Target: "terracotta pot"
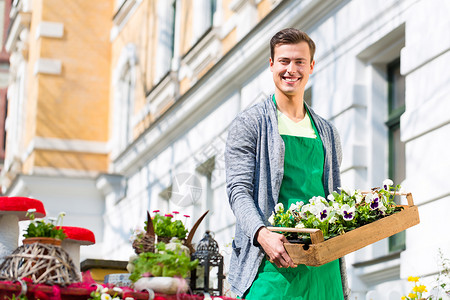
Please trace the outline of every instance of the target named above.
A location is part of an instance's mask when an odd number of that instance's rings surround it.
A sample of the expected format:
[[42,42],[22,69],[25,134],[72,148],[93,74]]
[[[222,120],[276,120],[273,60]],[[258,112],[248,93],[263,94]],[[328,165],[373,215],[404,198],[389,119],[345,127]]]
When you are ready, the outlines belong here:
[[32,238],[27,238],[22,241],[23,244],[29,244],[38,243],[52,245],[57,246],[61,246],[61,244],[62,240],[54,238],[46,237],[30,237]]

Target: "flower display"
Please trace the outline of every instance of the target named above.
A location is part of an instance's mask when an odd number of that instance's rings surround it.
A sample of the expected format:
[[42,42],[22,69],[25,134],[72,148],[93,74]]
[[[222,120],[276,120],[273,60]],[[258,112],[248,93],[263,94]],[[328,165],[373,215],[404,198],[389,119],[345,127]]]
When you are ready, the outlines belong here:
[[127,269],[131,274],[129,279],[135,282],[142,277],[179,277],[184,278],[189,276],[191,270],[193,270],[198,264],[198,260],[191,261],[189,253],[184,250],[180,241],[173,241],[169,244],[161,243],[157,243],[155,253],[151,252],[146,252],[139,254],[140,255],[131,257]]
[[[185,239],[188,232],[184,224],[181,220],[175,219],[174,215],[178,215],[180,213],[176,211],[161,216],[159,209],[154,211],[155,215],[152,219],[154,230],[156,235],[160,237],[176,237],[180,239]],[[146,232],[147,221],[144,229]]]
[[62,228],[61,229],[63,217],[65,216],[65,212],[61,212],[58,216],[58,218],[47,218],[48,222],[44,219],[36,219],[34,214],[36,211],[36,209],[29,209],[26,215],[29,217],[31,221],[24,235],[22,235],[26,238],[39,237],[48,237],[63,240],[67,237]]
[[96,290],[91,293],[90,296],[89,300],[118,300],[123,299],[118,295],[122,293],[122,289],[118,287],[115,287],[111,289],[98,285]]
[[[325,198],[320,196],[312,197],[306,205],[302,200],[292,205],[286,211],[282,203],[278,203],[268,221],[274,226],[279,227],[310,228],[320,229],[326,239],[336,236],[370,223],[401,210],[403,208],[397,206],[394,200],[394,193],[400,189],[400,185],[394,186],[392,180],[388,179],[383,181],[383,188],[374,188],[367,193],[363,193],[359,190],[353,190],[345,187],[339,188],[340,193],[335,191]],[[295,239],[297,234],[291,233],[284,233],[288,238]],[[310,238],[301,234],[296,237],[306,240]]]
[[428,292],[426,286],[424,285],[418,285],[419,279],[421,278],[417,277],[409,276],[408,279],[409,282],[414,282],[414,287],[412,288],[412,292],[407,295],[408,296],[402,296],[401,299],[403,300],[418,299],[423,298],[423,294],[424,292]]

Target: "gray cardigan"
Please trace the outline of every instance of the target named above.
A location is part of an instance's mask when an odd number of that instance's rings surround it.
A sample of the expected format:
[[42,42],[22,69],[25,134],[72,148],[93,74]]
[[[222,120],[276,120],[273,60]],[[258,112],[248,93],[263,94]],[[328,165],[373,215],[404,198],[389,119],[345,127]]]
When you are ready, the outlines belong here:
[[[258,245],[255,239],[255,234],[260,227],[269,225],[268,220],[278,200],[280,188],[284,172],[284,143],[278,131],[278,125],[276,108],[271,95],[264,101],[254,105],[239,114],[232,123],[229,129],[225,153],[227,192],[231,208],[236,218],[236,226],[235,237],[232,243],[232,251],[229,274],[228,278],[233,292],[241,297],[251,285],[264,256],[262,248]],[[325,157],[323,182],[326,194],[330,193],[340,187],[340,172],[339,168],[342,158],[340,139],[336,129],[332,124],[314,113],[312,109],[308,107],[310,114],[324,145]],[[343,274],[343,284],[345,299],[348,293],[347,282],[345,275],[345,264],[341,263],[341,274]]]

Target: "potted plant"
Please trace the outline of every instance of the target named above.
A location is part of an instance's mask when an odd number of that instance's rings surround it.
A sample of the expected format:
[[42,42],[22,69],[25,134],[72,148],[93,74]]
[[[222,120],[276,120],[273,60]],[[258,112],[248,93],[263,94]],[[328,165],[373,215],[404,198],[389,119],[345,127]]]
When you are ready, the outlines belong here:
[[[132,244],[136,254],[147,252],[155,252],[155,244],[159,242],[169,243],[172,238],[177,238],[185,245],[186,245],[191,252],[195,251],[191,243],[193,237],[199,225],[209,211],[206,211],[196,222],[190,231],[187,230],[184,223],[175,217],[180,213],[176,211],[172,212],[174,213],[162,215],[159,210],[155,210],[153,218],[148,211],[147,213],[147,220],[145,223],[144,231],[140,230],[135,230],[131,240],[132,240]],[[191,216],[183,215],[186,219]]]
[[48,218],[48,220],[42,219],[36,219],[34,213],[37,211],[34,209],[29,209],[27,215],[31,221],[25,232],[24,237],[26,238],[22,241],[24,245],[25,244],[39,243],[50,244],[60,246],[62,241],[66,238],[66,235],[61,227],[62,223],[62,220],[65,215],[63,212],[58,215],[58,218]]
[[127,268],[131,274],[129,278],[134,284],[134,288],[137,290],[151,289],[157,292],[168,294],[174,294],[180,292],[186,292],[188,288],[185,278],[189,276],[191,270],[197,267],[198,260],[191,261],[189,253],[186,247],[182,245],[180,241],[174,238],[168,245],[162,242],[156,244],[156,252],[144,252],[136,256],[131,258]]

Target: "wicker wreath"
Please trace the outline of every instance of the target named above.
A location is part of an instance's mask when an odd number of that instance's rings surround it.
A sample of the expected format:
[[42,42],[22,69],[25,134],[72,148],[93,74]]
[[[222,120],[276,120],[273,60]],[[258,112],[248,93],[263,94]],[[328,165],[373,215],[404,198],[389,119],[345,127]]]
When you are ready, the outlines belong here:
[[21,279],[25,277],[31,279],[33,283],[40,284],[59,285],[63,286],[80,281],[78,273],[68,253],[64,251],[61,247],[57,246],[38,243],[24,245],[19,247],[10,255],[6,257],[0,268],[0,280],[6,280],[13,281]]

